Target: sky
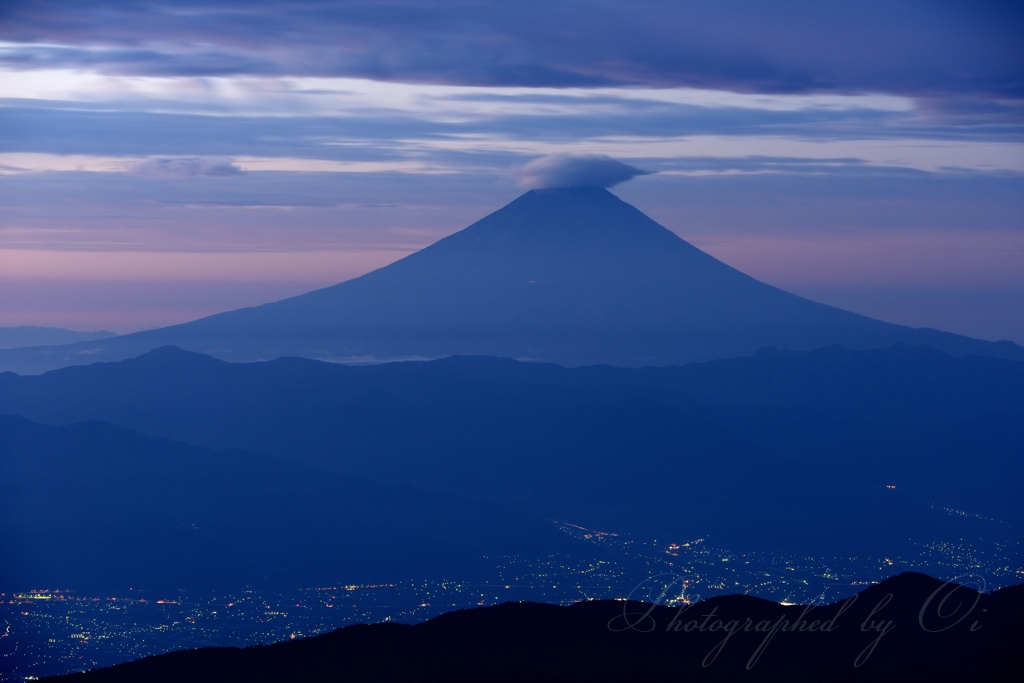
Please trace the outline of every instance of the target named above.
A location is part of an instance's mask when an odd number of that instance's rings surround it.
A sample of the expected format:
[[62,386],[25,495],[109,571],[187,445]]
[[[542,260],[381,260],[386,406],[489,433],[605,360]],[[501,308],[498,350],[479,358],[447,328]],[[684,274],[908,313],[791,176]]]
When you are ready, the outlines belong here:
[[364,1],[102,0],[79,2],[7,0],[0,11],[0,325],[43,325],[124,332],[182,322],[208,314],[283,298],[363,274],[460,229],[515,198],[545,155],[606,155],[647,173],[615,187],[614,192],[695,245],[752,276],[801,295],[890,321],[1024,344],[1024,5],[996,1],[614,0],[368,0]]

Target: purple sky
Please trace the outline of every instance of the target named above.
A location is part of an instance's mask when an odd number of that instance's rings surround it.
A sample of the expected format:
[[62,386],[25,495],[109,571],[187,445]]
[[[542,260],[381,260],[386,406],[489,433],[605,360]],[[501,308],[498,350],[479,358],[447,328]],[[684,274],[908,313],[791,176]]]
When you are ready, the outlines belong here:
[[547,153],[605,154],[652,173],[618,186],[613,191],[691,242],[751,275],[796,293],[891,321],[1024,343],[1024,23],[1024,10],[1005,2],[821,2],[585,0],[497,2],[438,1],[278,2],[207,0],[44,2],[10,0],[0,10],[0,325],[37,324],[125,332],[289,296],[376,268],[469,224],[517,196],[522,166]]

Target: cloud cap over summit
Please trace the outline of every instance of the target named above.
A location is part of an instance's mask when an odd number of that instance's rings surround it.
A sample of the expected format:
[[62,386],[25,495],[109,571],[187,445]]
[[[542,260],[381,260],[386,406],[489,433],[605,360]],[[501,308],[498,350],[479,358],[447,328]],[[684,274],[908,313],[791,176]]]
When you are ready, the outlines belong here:
[[538,158],[517,169],[515,173],[522,187],[533,189],[571,188],[576,187],[609,188],[640,175],[647,175],[651,173],[621,162],[602,154],[577,154],[559,153]]

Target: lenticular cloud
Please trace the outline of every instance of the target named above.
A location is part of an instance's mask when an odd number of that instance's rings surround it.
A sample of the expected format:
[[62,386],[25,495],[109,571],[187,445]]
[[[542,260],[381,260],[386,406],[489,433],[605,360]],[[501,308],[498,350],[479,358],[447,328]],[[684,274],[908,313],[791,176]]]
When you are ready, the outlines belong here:
[[533,189],[545,189],[575,187],[587,187],[608,188],[637,176],[651,173],[618,161],[606,155],[594,154],[574,154],[560,153],[542,157],[528,163],[516,171],[521,186]]
[[176,157],[172,158],[153,158],[133,165],[129,168],[129,172],[146,177],[163,178],[180,178],[200,176],[225,176],[238,175],[244,172],[231,160],[225,157]]

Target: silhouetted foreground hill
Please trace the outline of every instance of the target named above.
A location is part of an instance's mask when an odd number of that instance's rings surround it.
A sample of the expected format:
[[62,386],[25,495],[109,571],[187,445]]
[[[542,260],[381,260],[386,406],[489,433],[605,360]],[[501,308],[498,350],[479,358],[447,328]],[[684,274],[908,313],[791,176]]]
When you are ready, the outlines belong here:
[[988,358],[955,358],[925,347],[902,347],[868,351],[763,352],[753,357],[671,368],[563,367],[490,358],[451,358],[438,361],[353,367],[296,358],[237,365],[169,347],[127,361],[67,368],[37,376],[0,375],[0,410],[51,423],[102,420],[205,447],[252,450],[391,483],[508,504],[537,515],[611,530],[705,536],[753,548],[791,548],[805,552],[882,551],[907,539],[947,538],[979,519],[941,511],[946,505],[1010,522],[987,532],[1005,533],[1021,522],[1020,498],[1024,484],[1024,363]]
[[502,605],[446,614],[418,625],[383,624],[347,627],[318,637],[249,649],[213,648],[167,654],[91,672],[52,679],[72,683],[251,681],[449,681],[598,682],[627,681],[766,682],[877,681],[982,682],[1024,680],[1024,588],[1019,586],[984,595],[919,574],[903,574],[865,590],[847,602],[818,607],[784,606],[743,595],[712,598],[681,611],[672,607],[610,601],[582,603],[569,607],[527,603]]
[[244,361],[296,356],[355,362],[372,362],[469,354],[531,359],[574,365],[605,363],[624,366],[664,365],[748,355],[764,347],[807,350],[835,344],[864,349],[903,343],[932,345],[956,356],[981,355],[1024,360],[1024,348],[1007,341],[994,343],[930,329],[918,329],[887,323],[798,297],[750,277],[704,253],[603,188],[560,188],[530,191],[472,225],[390,265],[351,280],[285,300],[214,315],[191,322],[91,343],[0,352],[0,369],[34,373],[74,364],[124,359],[169,344],[229,360]]
[[64,427],[45,426],[17,417],[0,415],[0,590],[57,585],[79,589],[127,588],[228,587],[250,584],[300,586],[325,581],[360,582],[449,576],[485,566],[482,556],[510,552],[562,549],[569,540],[546,523],[490,504],[370,482],[364,478],[323,471],[250,452],[217,452],[149,436],[104,423],[82,423]]

